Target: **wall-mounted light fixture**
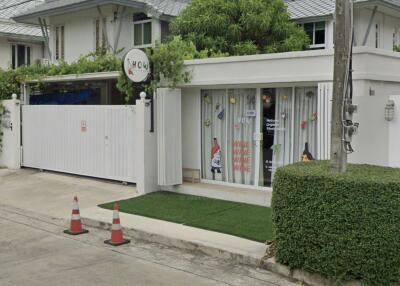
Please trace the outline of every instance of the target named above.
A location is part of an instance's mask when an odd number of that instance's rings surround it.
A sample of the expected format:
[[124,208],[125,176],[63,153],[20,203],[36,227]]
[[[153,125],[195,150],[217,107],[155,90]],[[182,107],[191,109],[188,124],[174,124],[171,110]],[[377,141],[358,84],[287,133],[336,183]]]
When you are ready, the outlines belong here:
[[370,87],[369,91],[369,95],[371,96],[375,96],[375,90]]
[[392,121],[394,119],[395,111],[395,104],[394,100],[389,100],[385,107],[385,120],[388,121]]

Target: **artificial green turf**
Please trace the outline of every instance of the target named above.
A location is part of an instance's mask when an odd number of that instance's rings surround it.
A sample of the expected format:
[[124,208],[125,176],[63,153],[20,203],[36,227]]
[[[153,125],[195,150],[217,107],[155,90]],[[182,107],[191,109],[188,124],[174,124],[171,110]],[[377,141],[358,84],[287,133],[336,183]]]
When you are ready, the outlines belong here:
[[[121,212],[129,213],[172,222],[233,235],[260,242],[264,242],[273,238],[271,214],[271,209],[267,207],[258,206],[201,197],[167,192],[156,192],[153,193],[119,202]],[[112,209],[114,203],[108,203],[99,206],[108,209]]]

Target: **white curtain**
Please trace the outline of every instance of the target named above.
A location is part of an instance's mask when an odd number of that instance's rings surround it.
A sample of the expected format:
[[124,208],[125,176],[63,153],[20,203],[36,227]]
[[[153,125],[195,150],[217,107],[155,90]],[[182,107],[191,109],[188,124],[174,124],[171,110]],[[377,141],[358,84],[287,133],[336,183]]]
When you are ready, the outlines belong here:
[[[255,176],[255,143],[253,139],[256,123],[256,89],[231,89],[227,90],[202,90],[202,168],[203,178],[211,180],[218,180],[240,184],[253,185]],[[216,139],[220,148],[222,166],[220,174],[211,170],[211,157],[213,146],[215,146],[214,137]]]
[[305,148],[305,144],[308,143],[309,147],[309,152],[313,155],[314,159],[318,157],[317,150],[317,122],[318,118],[317,109],[318,92],[317,87],[307,87],[303,88],[296,88],[295,96],[294,129],[294,142],[293,140],[294,148],[294,162],[302,160],[302,155]]
[[256,123],[256,119],[255,115],[256,111],[256,89],[231,89],[226,92],[228,92],[227,97],[229,104],[227,116],[227,161],[228,181],[234,183],[250,185],[254,185],[255,173],[255,141],[253,141],[253,135],[255,131]]
[[[202,175],[204,179],[217,180],[241,184],[254,185],[255,175],[255,142],[253,138],[254,132],[261,132],[256,129],[256,101],[256,89],[221,89],[219,90],[202,90]],[[301,160],[307,142],[310,151],[314,158],[318,158],[317,149],[317,122],[318,118],[317,109],[318,91],[316,87],[295,88],[295,96],[292,95],[292,88],[276,88],[275,93],[275,113],[276,127],[274,131],[273,145],[272,172],[277,168]],[[215,146],[215,139],[220,148],[221,160],[221,173],[213,172],[211,164],[213,146]],[[263,157],[262,150],[260,150],[260,184],[263,185]]]
[[[204,179],[214,180],[225,180],[226,174],[225,162],[226,158],[225,154],[226,150],[226,93],[225,89],[223,90],[203,90],[201,94],[202,98],[202,174]],[[214,145],[214,138],[216,138],[217,142],[220,147],[221,159],[222,164],[221,173],[216,175],[211,172],[211,159],[212,149]]]
[[293,101],[292,92],[292,88],[276,88],[275,109],[275,115],[277,124],[274,135],[273,158],[273,174],[278,167],[280,167],[292,163],[292,144],[293,116],[292,99]]

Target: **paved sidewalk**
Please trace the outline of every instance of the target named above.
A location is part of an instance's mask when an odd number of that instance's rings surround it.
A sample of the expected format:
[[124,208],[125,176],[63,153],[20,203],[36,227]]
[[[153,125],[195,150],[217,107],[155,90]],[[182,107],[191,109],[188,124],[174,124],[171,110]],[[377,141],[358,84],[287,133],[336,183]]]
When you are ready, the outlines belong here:
[[[112,217],[112,211],[96,207],[100,204],[130,198],[138,195],[134,186],[124,186],[118,183],[68,175],[29,169],[24,169],[16,171],[1,170],[0,175],[0,202],[5,205],[64,220],[65,225],[70,217],[73,196],[79,196],[80,212],[86,224],[100,228],[106,229],[110,228]],[[129,214],[121,213],[122,226],[126,229],[127,235],[143,240],[162,244],[188,250],[194,250],[215,257],[227,259],[241,263],[255,266],[259,265],[260,261],[266,250],[265,244],[252,241],[233,236],[174,223]]]
[[65,221],[61,219],[54,219],[24,210],[0,204],[0,285],[59,286],[107,286],[112,285],[125,286],[156,286],[160,285],[169,286],[191,285],[240,286],[244,285],[259,286],[293,286],[298,285],[285,278],[265,270],[238,264],[232,261],[219,259],[197,253],[163,245],[133,239],[130,244],[114,248],[103,243],[104,239],[110,238],[110,232],[99,229],[89,228],[89,233],[81,236],[70,236],[63,233],[65,226]]
[[57,218],[70,218],[73,196],[78,195],[81,212],[86,208],[90,208],[102,203],[129,198],[137,196],[136,187],[131,185],[125,186],[120,183],[75,176],[62,174],[51,172],[41,172],[37,170],[29,169],[23,169],[15,171],[11,171],[6,169],[0,169],[0,203],[12,206]]
[[[128,235],[137,238],[190,250],[196,250],[215,257],[224,258],[228,258],[244,264],[258,266],[267,248],[265,244],[230,235],[201,229],[170,222],[139,216],[120,212],[121,223]],[[102,228],[109,229],[112,221],[112,211],[97,207],[93,207],[81,212],[84,224]]]

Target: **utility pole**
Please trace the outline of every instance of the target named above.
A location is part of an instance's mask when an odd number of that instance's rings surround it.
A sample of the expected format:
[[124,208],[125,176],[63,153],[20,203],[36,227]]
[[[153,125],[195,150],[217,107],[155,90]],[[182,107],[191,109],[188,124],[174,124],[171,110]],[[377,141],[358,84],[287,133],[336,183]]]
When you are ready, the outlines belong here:
[[349,67],[350,43],[351,37],[350,8],[350,0],[336,0],[335,34],[334,39],[335,50],[334,55],[334,68],[333,91],[331,136],[331,171],[335,173],[341,173],[346,172],[347,162],[347,153],[344,147],[344,132],[343,121],[345,94],[346,90],[348,87],[346,83],[346,75],[348,75]]

